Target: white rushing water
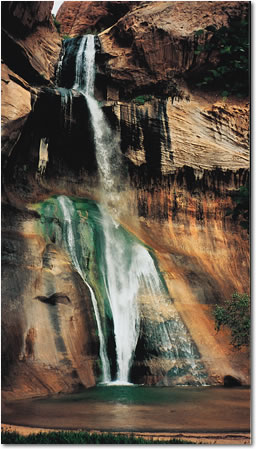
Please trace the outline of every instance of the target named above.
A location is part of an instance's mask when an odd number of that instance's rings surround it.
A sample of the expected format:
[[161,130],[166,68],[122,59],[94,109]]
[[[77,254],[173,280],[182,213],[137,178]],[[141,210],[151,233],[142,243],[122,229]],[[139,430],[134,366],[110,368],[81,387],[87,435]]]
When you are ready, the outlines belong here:
[[94,90],[95,68],[95,50],[94,35],[84,35],[80,43],[79,49],[77,53],[76,59],[75,82],[72,89],[78,90],[84,93],[93,97],[94,95]]
[[94,97],[95,63],[95,41],[93,35],[87,35],[82,38],[76,59],[76,67],[75,82],[72,89],[78,90],[85,96],[90,113],[94,134],[94,138],[96,150],[96,157],[102,186],[102,192],[105,197],[104,191],[111,195],[115,190],[116,173],[121,167],[119,159],[119,148],[117,136],[112,131],[106,120],[103,112],[98,102]]
[[139,332],[139,312],[137,303],[137,299],[140,283],[139,274],[138,245],[131,241],[127,243],[127,238],[123,235],[119,225],[106,213],[103,207],[100,207],[102,217],[105,240],[104,263],[101,267],[107,293],[112,312],[116,345],[117,363],[117,375],[116,380],[120,383],[127,383],[129,379],[129,372],[138,340]]
[[71,256],[71,260],[75,268],[89,289],[96,319],[99,337],[100,345],[100,356],[102,363],[103,379],[103,383],[107,383],[111,380],[110,371],[109,361],[107,355],[103,331],[102,329],[100,316],[96,298],[94,294],[93,290],[87,281],[84,275],[78,260],[76,246],[75,238],[72,223],[74,219],[74,206],[72,202],[68,197],[64,196],[59,196],[57,200],[62,212],[64,220],[64,227],[63,234],[65,241],[66,248]]

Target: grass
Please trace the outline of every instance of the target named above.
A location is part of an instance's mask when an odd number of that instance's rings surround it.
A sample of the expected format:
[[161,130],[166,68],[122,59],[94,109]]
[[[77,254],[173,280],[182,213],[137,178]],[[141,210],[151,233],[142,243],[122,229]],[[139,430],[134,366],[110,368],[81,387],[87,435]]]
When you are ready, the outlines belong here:
[[91,433],[93,434],[83,431],[74,432],[68,431],[41,432],[36,434],[31,434],[27,436],[23,436],[16,432],[2,431],[1,436],[1,444],[194,444],[191,442],[174,438],[165,441],[159,440],[145,439],[141,437],[129,436],[120,434],[102,433],[104,434]]

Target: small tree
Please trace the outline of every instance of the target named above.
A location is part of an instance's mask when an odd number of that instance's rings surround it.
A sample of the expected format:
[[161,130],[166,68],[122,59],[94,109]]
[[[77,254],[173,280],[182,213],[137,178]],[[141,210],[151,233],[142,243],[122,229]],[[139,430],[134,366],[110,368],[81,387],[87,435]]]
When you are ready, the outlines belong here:
[[232,213],[232,218],[235,220],[240,219],[239,223],[245,230],[246,228],[249,234],[249,201],[250,203],[249,194],[249,186],[248,184],[244,186],[241,186],[239,190],[236,194],[234,198],[235,203],[236,201],[236,206]]
[[243,346],[248,346],[250,342],[250,297],[246,294],[242,294],[234,293],[232,296],[232,300],[226,301],[223,306],[216,305],[213,313],[215,320],[215,328],[218,332],[222,326],[226,326],[230,328],[231,332],[231,343],[235,348],[239,349]]
[[55,15],[53,13],[52,15],[53,21],[55,26],[58,33],[60,34],[61,30],[61,23],[58,21],[57,20]]
[[[209,25],[204,29],[200,29],[195,32],[196,45],[195,56],[203,52],[207,54],[208,60],[216,51],[220,54],[218,63],[213,65],[207,72],[202,74],[197,86],[203,88],[220,90],[223,97],[227,97],[230,95],[236,95],[239,97],[246,97],[249,92],[249,64],[250,40],[248,10],[245,14],[243,13],[239,16],[229,17],[228,22],[228,26],[223,26],[217,29],[215,25]],[[198,45],[198,37],[202,35],[208,37],[207,41],[202,45]]]

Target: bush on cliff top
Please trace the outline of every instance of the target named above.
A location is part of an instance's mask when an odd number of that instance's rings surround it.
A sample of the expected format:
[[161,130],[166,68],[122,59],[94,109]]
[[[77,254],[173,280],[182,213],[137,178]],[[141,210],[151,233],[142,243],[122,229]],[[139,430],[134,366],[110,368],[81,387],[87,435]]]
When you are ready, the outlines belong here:
[[201,35],[207,32],[211,36],[204,45],[197,45],[195,53],[197,55],[203,52],[207,53],[207,59],[218,50],[219,56],[218,64],[203,74],[196,86],[203,88],[209,88],[215,90],[220,90],[223,97],[231,95],[235,95],[239,97],[246,97],[249,92],[249,35],[248,12],[246,17],[229,17],[228,26],[223,26],[218,29],[213,25],[206,27],[205,30],[196,30],[195,35],[196,40]]
[[61,28],[60,30],[61,25],[59,21],[57,21],[56,17],[53,13],[52,15],[53,21],[55,26],[58,33],[60,34],[61,30]]

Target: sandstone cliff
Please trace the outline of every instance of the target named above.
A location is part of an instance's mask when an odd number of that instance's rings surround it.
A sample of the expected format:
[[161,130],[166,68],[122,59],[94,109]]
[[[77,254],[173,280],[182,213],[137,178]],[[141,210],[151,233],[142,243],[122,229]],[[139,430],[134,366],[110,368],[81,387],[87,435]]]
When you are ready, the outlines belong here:
[[69,392],[76,390],[82,385],[89,387],[95,385],[95,370],[97,373],[98,346],[95,330],[93,312],[90,306],[90,294],[79,277],[73,270],[67,257],[50,242],[45,242],[35,229],[38,218],[34,213],[19,213],[14,209],[3,207],[3,217],[5,225],[2,235],[3,242],[2,249],[3,276],[2,303],[3,314],[2,319],[2,355],[3,365],[2,376],[4,388],[3,398],[21,397],[43,395],[64,391]]
[[[234,208],[234,192],[248,181],[249,160],[248,123],[248,100],[232,98],[222,99],[216,95],[192,89],[188,80],[206,65],[206,55],[194,55],[195,44],[194,31],[213,23],[219,26],[227,23],[228,13],[236,13],[245,7],[242,2],[138,2],[131,12],[121,11],[117,22],[99,35],[101,47],[97,54],[97,96],[105,101],[104,110],[112,126],[120,135],[121,148],[129,179],[129,186],[122,200],[128,207],[120,218],[125,227],[153,249],[175,305],[198,348],[212,383],[222,382],[224,374],[232,374],[241,378],[244,384],[249,382],[248,352],[232,353],[227,332],[216,335],[211,313],[213,305],[229,298],[234,291],[248,291],[249,267],[249,245],[247,232],[227,214],[228,208]],[[22,2],[2,2],[5,18],[4,40],[19,58],[12,58],[6,50],[3,55],[5,65],[2,71],[3,98],[2,105],[4,163],[3,178],[3,330],[3,356],[6,360],[5,385],[7,396],[39,395],[51,392],[68,391],[95,384],[99,371],[98,345],[92,308],[87,288],[72,267],[71,261],[53,237],[44,237],[38,227],[46,215],[35,211],[34,205],[54,195],[64,194],[68,196],[98,199],[98,179],[92,131],[89,122],[89,113],[81,95],[74,94],[72,108],[61,109],[61,93],[53,86],[53,74],[60,50],[60,39],[51,22],[50,13],[53,2],[30,2],[29,8]],[[76,2],[71,15],[69,2],[65,2],[59,14],[69,17],[65,31],[73,35],[90,26],[99,29],[117,19],[114,11],[105,21],[109,2],[99,2],[100,18],[96,12],[96,2]],[[162,360],[158,367],[150,358],[134,365],[134,376],[141,382],[152,384],[164,382],[165,365]],[[43,172],[40,168],[40,139],[48,137],[48,151]],[[143,302],[145,320],[154,322],[154,308]],[[144,90],[152,96],[142,104],[137,104],[135,96]],[[87,8],[88,15],[75,22],[73,12]],[[174,86],[183,94],[176,96]]]
[[228,17],[244,13],[248,7],[247,2],[141,2],[139,6],[128,13],[109,29],[100,34],[100,38],[106,62],[103,70],[110,79],[112,84],[119,86],[121,96],[126,96],[127,92],[139,90],[146,86],[150,86],[152,91],[159,82],[168,90],[176,79],[192,80],[201,71],[212,65],[218,58],[216,54],[208,56],[207,52],[195,54],[198,44],[202,45],[211,38],[211,33],[206,32],[196,38],[195,31],[214,24],[217,28],[227,24]]
[[123,16],[136,5],[141,2],[109,1],[79,2],[80,1],[65,1],[61,6],[57,13],[56,19],[60,23],[60,27],[62,35],[66,35],[73,37],[91,32],[94,33],[98,33],[114,24],[119,18]]
[[61,41],[52,21],[51,12],[53,6],[53,2],[30,2],[25,4],[24,2],[1,2],[2,14],[2,124],[2,151],[10,153],[13,147],[21,135],[21,131],[32,107],[32,99],[31,94],[34,86],[39,86],[52,83],[54,78],[55,66],[58,59],[61,46]]

